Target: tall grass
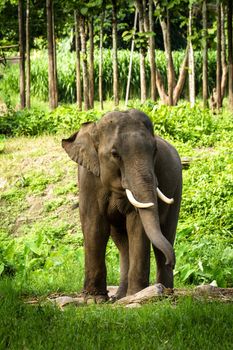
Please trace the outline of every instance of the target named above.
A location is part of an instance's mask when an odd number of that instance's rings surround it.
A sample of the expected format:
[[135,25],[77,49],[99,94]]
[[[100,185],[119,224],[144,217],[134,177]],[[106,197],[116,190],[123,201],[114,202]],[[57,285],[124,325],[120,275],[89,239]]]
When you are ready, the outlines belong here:
[[[74,103],[76,98],[75,54],[76,53],[59,49],[57,58],[58,66],[58,79],[59,101],[67,103]],[[32,95],[37,97],[42,100],[47,101],[48,97],[48,64],[47,51],[40,50],[32,52],[31,85]],[[1,98],[7,102],[11,100],[11,95],[19,92],[19,86],[18,81],[19,73],[17,64],[7,67],[3,72],[3,77],[0,81]],[[112,82],[112,55],[110,50],[105,49],[103,56],[103,89],[104,99],[112,99],[113,95]],[[130,54],[129,50],[118,50],[119,90],[120,99],[124,99],[125,97]],[[140,97],[140,61],[138,52],[134,52],[133,61],[131,82],[130,97],[132,99]],[[201,92],[202,82],[202,59],[201,52],[195,52],[196,84],[196,88],[197,94]],[[209,91],[212,91],[215,83],[215,64],[216,60],[215,56],[215,52],[210,52],[208,64],[209,74],[208,80],[209,82]],[[166,59],[163,51],[156,51],[156,63],[166,85]],[[95,87],[95,99],[98,100],[98,81],[99,59],[99,53],[96,49],[94,64],[95,75],[94,79]],[[180,66],[184,56],[184,51],[178,51],[173,53],[175,72],[178,77]],[[146,76],[148,96],[149,98],[150,76],[150,70],[148,56],[146,62]],[[184,98],[188,93],[188,86],[186,85],[183,94]]]

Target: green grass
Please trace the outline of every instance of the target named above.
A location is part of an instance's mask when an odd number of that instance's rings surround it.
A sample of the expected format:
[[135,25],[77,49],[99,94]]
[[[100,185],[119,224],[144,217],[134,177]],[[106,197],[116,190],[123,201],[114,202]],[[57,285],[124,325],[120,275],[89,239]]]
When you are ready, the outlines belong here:
[[48,302],[42,301],[37,305],[26,304],[7,286],[0,300],[0,349],[28,349],[32,350],[67,349],[107,350],[146,349],[201,349],[205,350],[212,349],[232,349],[233,335],[233,305],[215,302],[200,301],[187,298],[174,301],[166,300],[144,306],[138,309],[127,309],[108,305],[79,307],[81,308],[67,307],[63,312]]

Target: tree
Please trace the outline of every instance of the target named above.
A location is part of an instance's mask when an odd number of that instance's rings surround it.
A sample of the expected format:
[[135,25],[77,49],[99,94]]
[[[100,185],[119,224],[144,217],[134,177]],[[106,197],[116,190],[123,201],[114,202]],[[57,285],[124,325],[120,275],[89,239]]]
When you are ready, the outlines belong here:
[[155,55],[155,46],[154,27],[154,20],[153,11],[154,9],[153,4],[153,0],[149,0],[149,32],[154,34],[150,36],[149,41],[149,49],[150,69],[150,73],[151,77],[150,81],[151,93],[151,98],[154,102],[156,99],[156,74]]
[[53,1],[51,0],[46,0],[47,18],[47,29],[48,51],[48,58],[49,62],[48,66],[49,88],[49,104],[51,109],[52,109],[56,108],[58,104],[57,91],[57,84],[56,63],[56,49],[54,37],[54,29],[53,8]]
[[26,64],[26,107],[29,108],[30,108],[30,0],[27,0],[26,5],[26,59],[27,57]]
[[225,6],[222,2],[221,5],[221,66],[222,70],[221,79],[221,107],[225,93],[226,88],[227,80],[228,69],[226,59],[226,44],[225,25]]
[[90,108],[93,108],[94,106],[94,46],[93,27],[93,18],[92,16],[89,20],[89,104]]
[[207,37],[207,7],[206,0],[203,0],[202,9],[202,19],[203,25],[202,44],[202,55],[203,59],[202,74],[202,88],[203,104],[204,108],[207,107],[208,99],[208,56]]
[[126,93],[125,102],[125,106],[129,105],[128,104],[129,95],[130,87],[131,75],[132,71],[133,55],[135,43],[135,35],[137,26],[138,12],[136,7],[135,9],[134,24],[133,28],[133,32],[131,45],[130,58],[128,74],[127,81]]
[[100,30],[99,34],[100,38],[99,47],[99,95],[100,107],[102,111],[103,109],[103,27],[105,15],[105,3],[103,6],[103,9],[100,15]]
[[84,105],[84,109],[87,110],[88,110],[90,106],[89,101],[89,88],[88,69],[87,53],[86,40],[86,28],[85,17],[82,15],[80,15],[80,32],[81,42],[82,62],[82,66],[83,86],[83,91]]
[[229,107],[232,111],[233,109],[233,51],[232,32],[232,0],[228,0],[228,14],[227,18],[228,28],[227,26],[228,32],[228,87],[229,103]]
[[[167,6],[167,1],[165,6],[161,7],[158,1],[154,1],[158,17],[159,17],[161,27],[163,35],[164,48],[167,61],[167,73],[168,89],[168,93],[166,93],[164,83],[161,77],[160,73],[156,68],[156,83],[159,95],[162,100],[164,104],[172,105],[176,105],[178,101],[182,91],[185,82],[187,70],[188,58],[188,44],[187,46],[182,64],[181,65],[179,74],[177,82],[175,80],[175,74],[172,54],[171,43],[170,18],[170,11],[171,5]],[[175,6],[175,2],[172,6]]]
[[114,103],[116,107],[119,103],[119,99],[118,82],[118,66],[117,47],[117,2],[116,0],[112,0],[112,47],[113,67],[113,89]]
[[192,4],[190,4],[189,7],[189,22],[188,26],[189,36],[189,55],[188,59],[189,71],[189,94],[190,106],[193,107],[194,107],[195,103],[195,69],[194,54],[192,40],[192,17],[193,19],[192,12]]
[[79,25],[79,15],[77,10],[74,11],[75,31],[75,41],[76,61],[76,98],[77,104],[79,109],[82,110],[82,103],[81,84],[81,72],[80,53],[80,44]]
[[217,108],[219,109],[221,106],[221,100],[222,102],[221,95],[221,10],[220,1],[218,0],[217,5],[217,58],[216,77],[216,96]]
[[25,88],[25,35],[24,18],[23,11],[24,13],[23,6],[23,0],[19,0],[18,5],[18,15],[19,35],[19,45],[20,59],[19,63],[20,73],[20,105],[21,109],[25,108],[26,103]]
[[146,52],[144,40],[143,34],[145,33],[145,13],[146,9],[145,6],[145,2],[140,0],[137,0],[136,3],[137,10],[139,15],[139,31],[141,39],[140,52],[140,83],[141,99],[141,103],[144,103],[146,99],[146,79],[145,60]]

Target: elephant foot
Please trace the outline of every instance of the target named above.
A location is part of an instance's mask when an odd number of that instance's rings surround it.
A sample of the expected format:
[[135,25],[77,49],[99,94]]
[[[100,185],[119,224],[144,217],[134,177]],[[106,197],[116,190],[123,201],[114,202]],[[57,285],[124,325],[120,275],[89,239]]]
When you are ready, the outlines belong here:
[[82,291],[84,292],[81,295],[82,300],[83,298],[83,303],[86,304],[99,304],[104,303],[110,300],[109,299],[107,292],[103,294],[98,294],[98,292],[96,292],[92,294],[86,291]]
[[126,296],[126,292],[127,292],[125,289],[124,287],[124,289],[118,288],[117,292],[114,294],[110,296],[110,302],[114,303],[115,302]]

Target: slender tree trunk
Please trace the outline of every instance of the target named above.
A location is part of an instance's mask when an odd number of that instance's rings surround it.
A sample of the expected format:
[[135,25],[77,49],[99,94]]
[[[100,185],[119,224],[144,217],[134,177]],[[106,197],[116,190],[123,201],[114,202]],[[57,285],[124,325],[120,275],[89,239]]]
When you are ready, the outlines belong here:
[[57,59],[56,48],[55,31],[54,13],[54,4],[52,0],[52,31],[53,43],[53,47],[54,65],[54,95],[55,105],[57,108],[58,104],[58,85],[57,68]]
[[26,64],[26,106],[29,110],[30,106],[30,0],[27,0],[26,7],[26,59],[27,57]]
[[174,105],[176,105],[179,99],[183,89],[185,82],[187,73],[188,59],[188,51],[189,53],[188,46],[187,46],[184,58],[181,66],[180,69],[179,75],[176,86],[175,86],[173,94],[173,101]]
[[132,69],[133,55],[135,43],[135,36],[137,25],[138,12],[136,8],[135,10],[134,24],[133,31],[134,29],[134,33],[132,38],[131,49],[130,56],[129,69],[127,81],[126,95],[125,102],[125,106],[129,105],[128,104],[129,94],[130,89],[130,85]]
[[94,45],[93,22],[93,18],[90,18],[89,23],[89,100],[90,108],[94,108]]
[[18,14],[19,34],[19,44],[20,60],[19,64],[20,72],[20,107],[21,109],[25,108],[25,101],[26,103],[25,94],[25,41],[24,39],[25,35],[24,25],[23,6],[23,0],[19,0],[18,5]]
[[[146,100],[146,81],[145,62],[145,50],[141,45],[140,52],[140,79],[141,99],[141,103],[144,103]],[[137,0],[136,4],[139,15],[139,31],[140,33],[144,33],[144,17],[143,10],[144,12],[142,1],[138,0]]]
[[100,18],[100,33],[99,52],[99,95],[100,107],[102,111],[103,109],[103,27],[105,15],[105,11],[103,10],[102,10]]
[[88,72],[87,53],[86,46],[86,42],[85,23],[85,19],[82,15],[80,18],[80,34],[81,40],[82,60],[82,65],[83,83],[83,87],[84,105],[84,109],[87,110],[89,109],[89,89]]
[[171,45],[170,26],[170,14],[168,9],[167,8],[166,15],[166,22],[164,19],[160,18],[160,22],[162,30],[163,36],[164,46],[167,62],[167,70],[168,90],[168,103],[171,107],[173,104],[173,90],[175,86],[175,75],[173,62]]
[[[160,98],[161,98],[164,104],[169,105],[176,105],[181,95],[186,78],[187,73],[188,57],[188,45],[187,47],[183,61],[180,70],[178,79],[176,84],[175,78],[175,74],[173,60],[172,55],[170,35],[170,24],[169,11],[167,11],[167,23],[160,15],[160,23],[162,31],[164,44],[164,48],[167,61],[168,88],[168,94],[166,94],[165,88],[160,73],[156,68],[156,84]],[[160,6],[159,2],[154,0],[155,7]]]
[[202,54],[203,58],[202,77],[202,86],[203,104],[204,108],[206,108],[208,104],[208,57],[207,38],[207,11],[206,0],[203,0],[202,10],[203,30],[203,43]]
[[189,13],[189,26],[188,24],[189,30],[189,56],[188,60],[189,68],[189,94],[190,106],[193,107],[194,107],[195,103],[195,69],[194,58],[194,54],[191,37],[192,35],[192,7],[190,4]]
[[[149,53],[150,61],[151,85],[151,98],[154,102],[156,99],[156,73],[155,54],[155,39],[154,35],[150,37],[149,42]],[[154,27],[153,8],[153,0],[149,0],[149,30],[150,32],[154,32]]]
[[118,66],[117,47],[117,2],[116,0],[112,0],[112,44],[113,68],[113,89],[114,103],[116,107],[119,103],[119,99],[118,82]]
[[221,85],[221,105],[222,107],[223,100],[225,93],[226,88],[227,80],[228,69],[226,61],[226,45],[225,26],[225,4],[224,6],[222,2],[221,5],[221,64],[222,68]]
[[232,0],[228,0],[228,16],[227,20],[228,24],[228,87],[229,107],[232,111],[233,109],[233,50],[232,31],[232,16]]
[[56,88],[56,84],[55,80],[56,80],[55,74],[54,74],[56,69],[55,67],[56,61],[55,63],[54,46],[53,23],[53,17],[52,10],[53,12],[52,0],[46,0],[47,16],[47,28],[48,48],[48,58],[49,62],[48,67],[49,87],[49,104],[51,109],[53,109],[57,107]]
[[75,39],[76,59],[76,99],[79,110],[82,110],[82,104],[81,85],[81,73],[80,54],[80,44],[79,25],[79,15],[77,10],[74,11],[75,31]]
[[221,9],[219,0],[218,0],[217,9],[217,60],[216,79],[216,83],[217,103],[217,107],[218,109],[221,108]]
[[171,44],[170,25],[170,14],[168,9],[167,11],[167,34],[168,58],[168,91],[169,105],[172,106],[173,104],[173,89],[175,85],[175,77],[173,61],[172,54]]

